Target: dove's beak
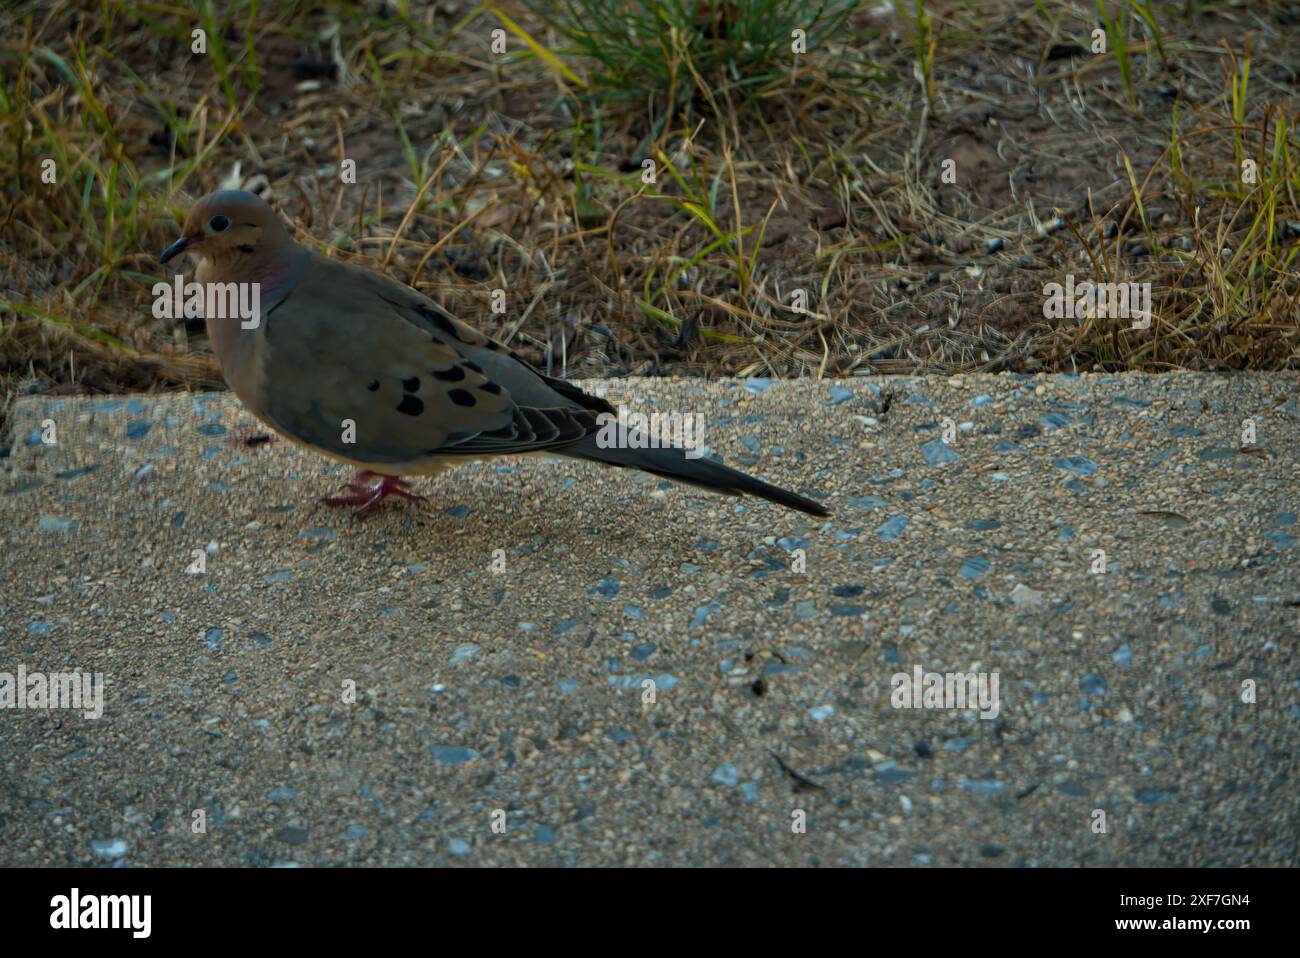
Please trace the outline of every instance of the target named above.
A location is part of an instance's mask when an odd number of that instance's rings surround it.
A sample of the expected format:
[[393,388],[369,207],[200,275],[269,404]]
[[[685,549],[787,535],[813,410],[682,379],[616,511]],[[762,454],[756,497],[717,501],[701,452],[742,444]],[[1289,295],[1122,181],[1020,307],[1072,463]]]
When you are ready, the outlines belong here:
[[190,236],[183,236],[167,247],[162,253],[159,258],[159,263],[164,264],[174,257],[183,252],[198,241],[198,237]]

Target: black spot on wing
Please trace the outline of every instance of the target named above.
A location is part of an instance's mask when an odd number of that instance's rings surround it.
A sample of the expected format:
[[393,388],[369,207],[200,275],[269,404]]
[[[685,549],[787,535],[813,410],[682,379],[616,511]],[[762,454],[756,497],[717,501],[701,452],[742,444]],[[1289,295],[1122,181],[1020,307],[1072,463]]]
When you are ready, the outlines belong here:
[[451,319],[439,310],[424,304],[416,306],[416,312],[431,323],[438,330],[455,341],[463,341]]
[[419,391],[420,385],[420,381],[418,377],[412,377],[407,379],[402,380],[403,389],[409,393],[414,393]]
[[366,389],[373,392],[378,390],[380,385],[379,380],[373,380],[367,385]]
[[455,404],[465,407],[471,407],[475,405],[477,401],[473,395],[468,391],[460,388],[449,390],[448,396]]
[[502,393],[502,389],[496,382],[488,381],[476,387],[487,394],[498,395]]
[[431,374],[436,380],[451,382],[460,381],[465,378],[465,369],[459,365],[455,365],[445,370],[432,370]]
[[396,408],[401,413],[413,416],[418,416],[424,411],[424,404],[419,398],[412,395],[406,394]]

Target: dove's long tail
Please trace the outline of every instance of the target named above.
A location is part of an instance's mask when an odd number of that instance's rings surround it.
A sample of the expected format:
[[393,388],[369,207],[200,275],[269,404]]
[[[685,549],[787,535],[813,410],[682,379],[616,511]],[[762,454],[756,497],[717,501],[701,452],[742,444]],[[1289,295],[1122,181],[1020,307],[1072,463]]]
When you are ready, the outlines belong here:
[[554,451],[569,457],[598,462],[614,466],[634,468],[672,480],[696,486],[712,492],[730,495],[748,494],[815,516],[829,516],[829,510],[819,503],[731,468],[708,458],[687,458],[683,449],[674,448],[600,448],[594,436],[589,436],[582,441]]

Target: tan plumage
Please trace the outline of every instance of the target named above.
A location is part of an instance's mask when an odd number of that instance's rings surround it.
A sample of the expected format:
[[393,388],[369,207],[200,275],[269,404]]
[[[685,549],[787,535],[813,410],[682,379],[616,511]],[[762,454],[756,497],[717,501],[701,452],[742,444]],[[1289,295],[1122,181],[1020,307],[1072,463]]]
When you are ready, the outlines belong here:
[[[207,196],[192,207],[182,238],[163,252],[162,261],[190,249],[203,256],[195,276],[200,283],[260,283],[261,316],[255,329],[241,329],[238,318],[206,318],[210,338],[228,384],[248,409],[287,439],[379,476],[427,474],[473,459],[490,456],[546,452],[644,470],[726,494],[751,493],[818,516],[828,514],[821,505],[707,459],[686,459],[681,450],[600,448],[595,441],[600,413],[617,413],[605,400],[586,394],[570,383],[543,375],[504,346],[457,320],[420,292],[370,270],[320,256],[297,245],[270,206],[252,193],[224,191]],[[372,497],[343,497],[345,502],[370,508],[384,495],[397,491],[390,480]],[[345,442],[346,424],[354,424],[353,442]]]

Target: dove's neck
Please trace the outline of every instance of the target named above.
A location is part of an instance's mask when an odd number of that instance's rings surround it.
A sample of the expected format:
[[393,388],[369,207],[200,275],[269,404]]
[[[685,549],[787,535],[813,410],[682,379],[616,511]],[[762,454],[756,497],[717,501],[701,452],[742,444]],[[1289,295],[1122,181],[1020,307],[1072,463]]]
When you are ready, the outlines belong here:
[[[256,385],[243,379],[255,375],[259,364],[251,360],[257,355],[257,343],[264,339],[268,314],[290,295],[310,263],[310,253],[286,236],[283,240],[259,247],[253,254],[236,249],[214,250],[200,261],[194,277],[201,284],[240,284],[241,303],[257,302],[257,324],[241,316],[204,316],[210,343],[230,387],[247,403],[246,393]],[[257,295],[254,300],[247,284],[257,284]]]

